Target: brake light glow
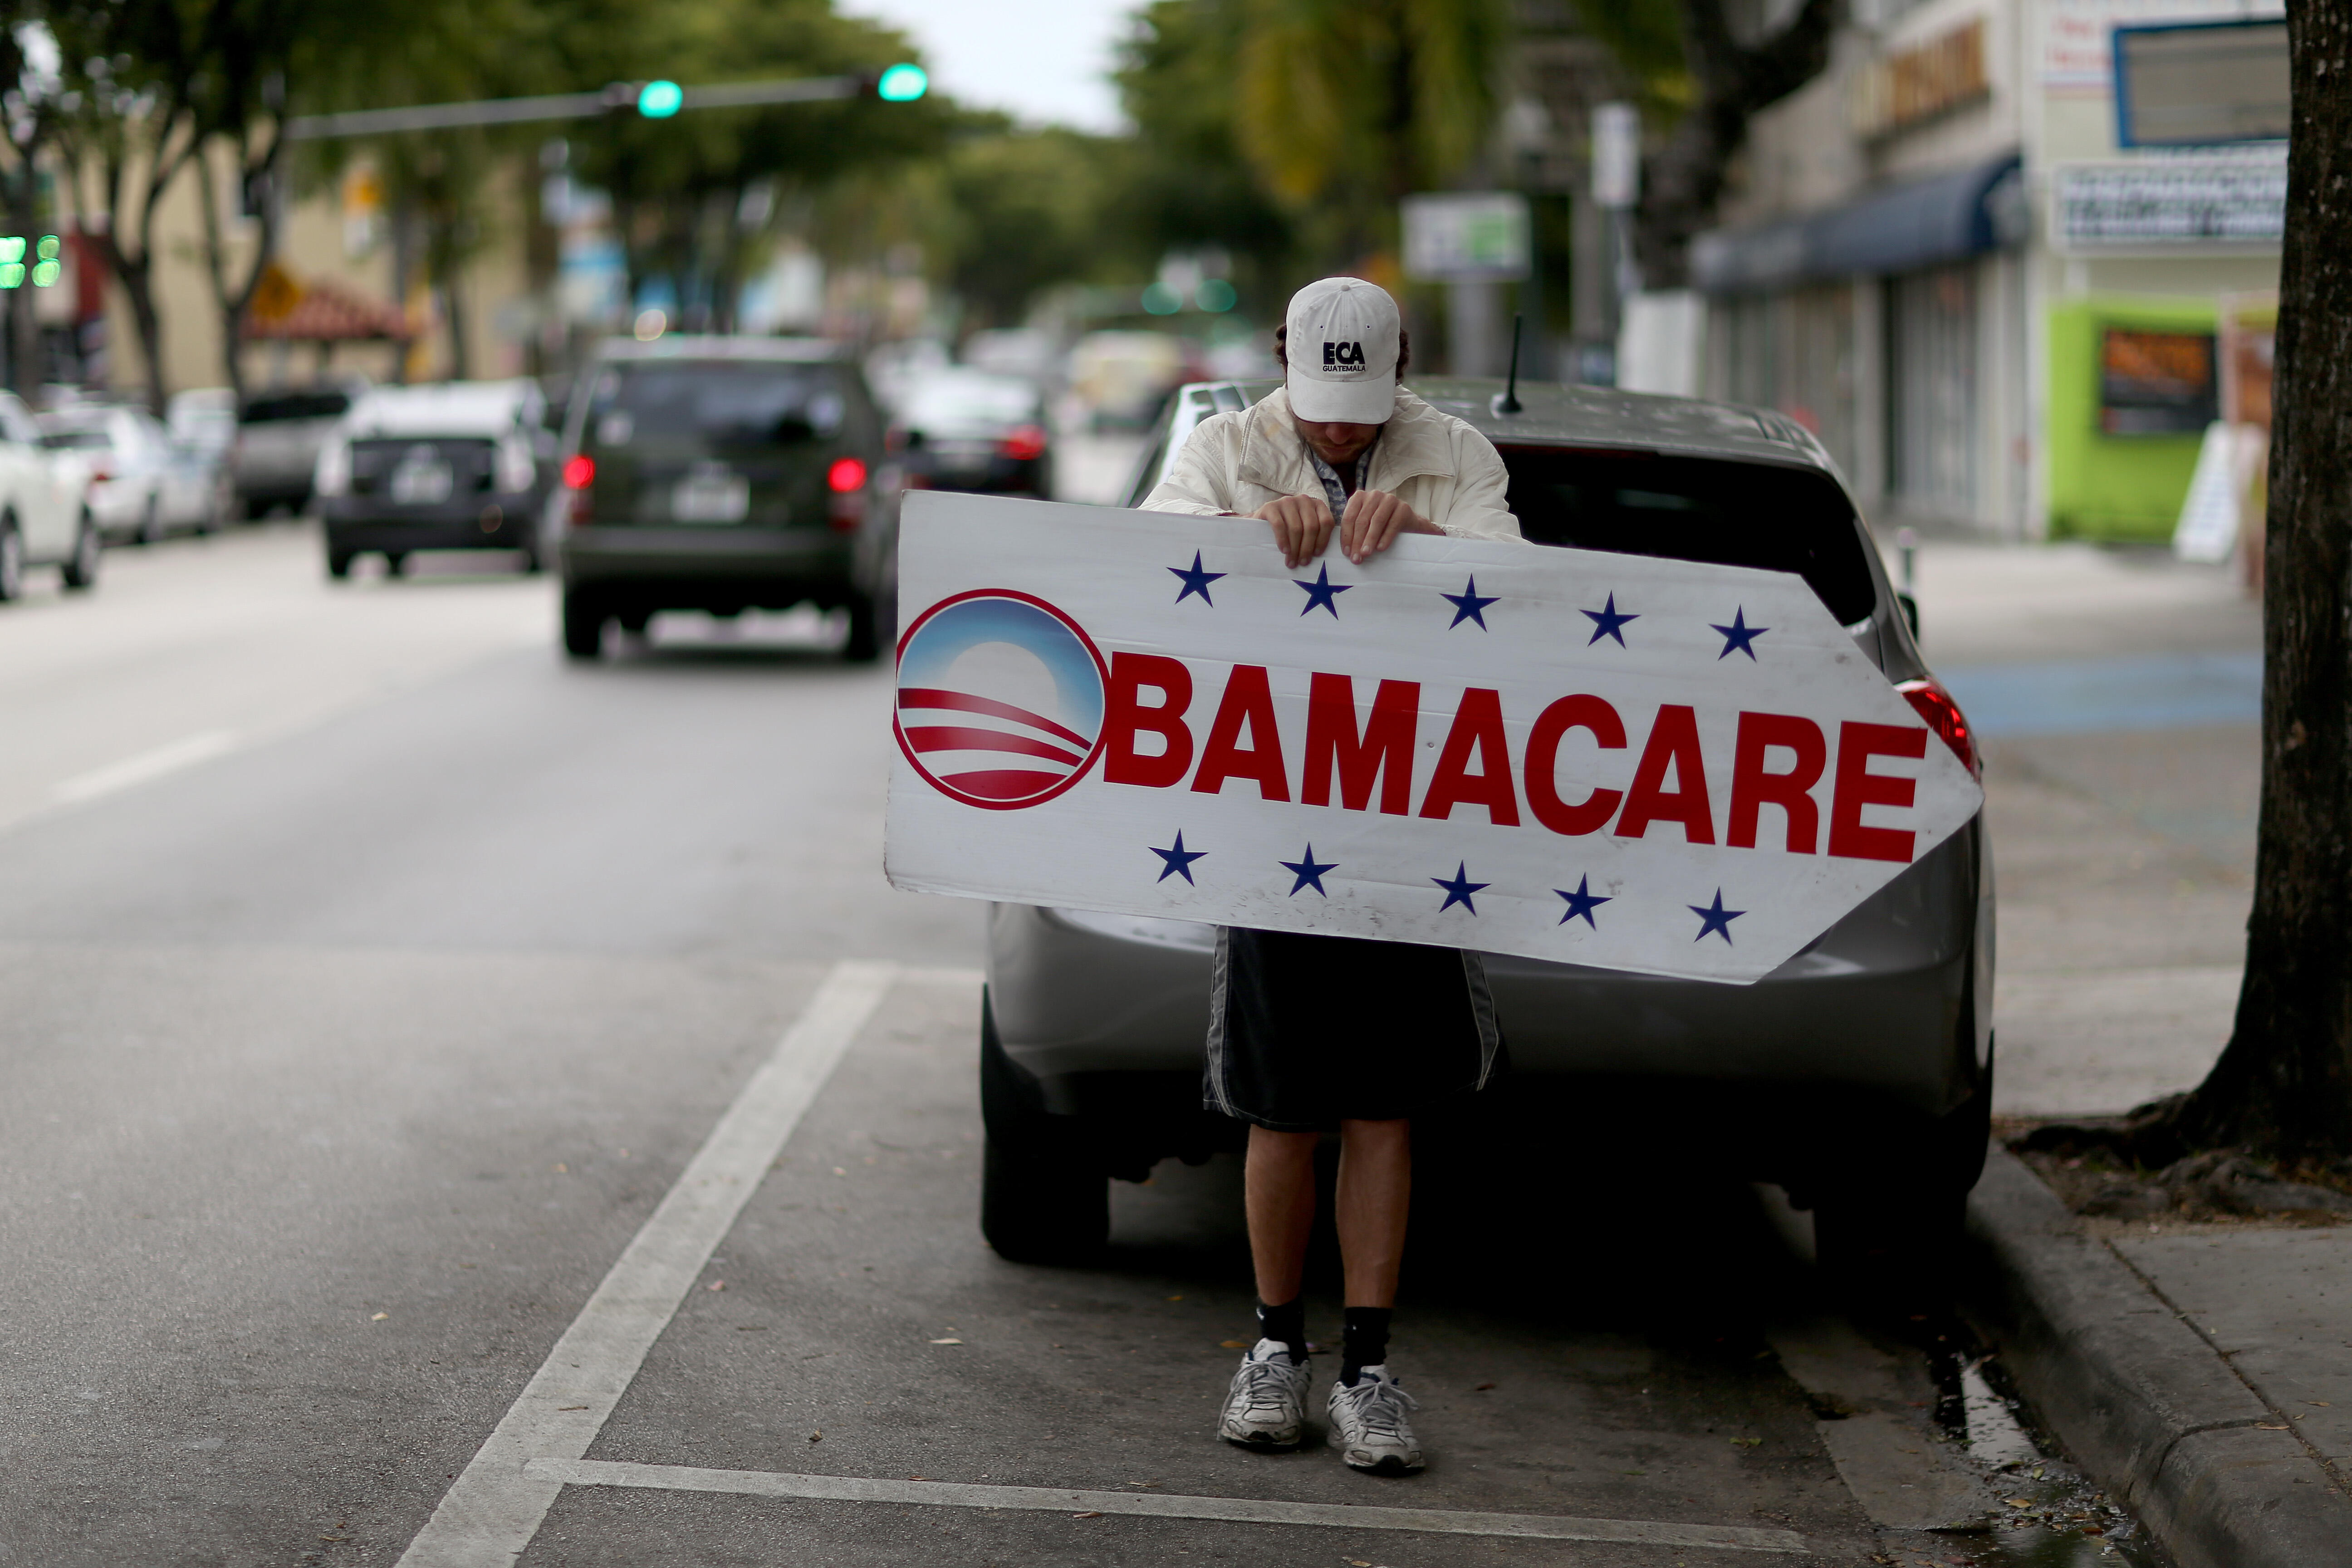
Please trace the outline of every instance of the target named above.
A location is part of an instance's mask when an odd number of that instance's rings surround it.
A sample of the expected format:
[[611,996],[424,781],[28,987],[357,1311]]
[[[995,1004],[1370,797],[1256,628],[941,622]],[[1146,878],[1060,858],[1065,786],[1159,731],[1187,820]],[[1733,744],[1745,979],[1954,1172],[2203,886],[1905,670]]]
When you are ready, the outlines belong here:
[[866,483],[868,471],[864,460],[853,456],[845,456],[835,460],[827,470],[827,484],[834,492],[844,494],[862,490]]
[[1003,456],[1018,460],[1031,460],[1043,456],[1047,447],[1047,434],[1042,426],[1034,423],[1019,426],[1001,441],[999,450]]
[[1932,677],[1899,683],[1896,688],[1975,777],[1981,778],[1981,761],[1976,747],[1973,731],[1949,691]]
[[588,489],[593,483],[595,472],[595,464],[593,458],[584,453],[572,455],[564,464],[561,474],[564,488],[577,490]]

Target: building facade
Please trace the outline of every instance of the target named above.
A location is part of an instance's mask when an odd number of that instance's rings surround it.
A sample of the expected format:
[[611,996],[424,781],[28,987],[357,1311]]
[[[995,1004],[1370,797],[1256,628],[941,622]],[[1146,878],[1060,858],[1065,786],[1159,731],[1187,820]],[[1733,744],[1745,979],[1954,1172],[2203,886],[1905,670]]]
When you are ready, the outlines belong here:
[[2275,289],[2284,194],[2284,37],[2273,0],[1859,0],[1822,77],[1758,117],[1717,226],[1693,246],[1692,279],[1706,306],[1698,382],[1710,395],[1777,408],[1816,431],[1879,517],[2018,538],[2158,539],[2170,534],[2221,395],[2217,320],[2231,300]]

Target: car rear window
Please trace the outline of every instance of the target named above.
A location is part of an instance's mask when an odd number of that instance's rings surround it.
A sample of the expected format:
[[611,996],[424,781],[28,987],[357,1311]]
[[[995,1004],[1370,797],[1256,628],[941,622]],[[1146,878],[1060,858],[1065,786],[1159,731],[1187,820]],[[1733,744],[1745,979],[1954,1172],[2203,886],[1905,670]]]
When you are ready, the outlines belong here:
[[1039,411],[1039,395],[1029,384],[1010,378],[971,373],[940,376],[919,384],[908,398],[902,422],[915,428],[986,427],[1017,423],[1035,417]]
[[54,449],[94,449],[109,447],[111,444],[110,433],[104,427],[53,431],[42,437],[42,445]]
[[244,424],[337,418],[348,411],[352,399],[349,394],[338,391],[312,391],[309,392],[262,395],[248,400],[239,416]]
[[1527,540],[1545,544],[1793,573],[1801,575],[1842,625],[1860,621],[1875,609],[1875,587],[1852,509],[1840,488],[1825,475],[1767,465],[1623,452],[1506,446],[1499,449],[1510,474],[1508,501]]
[[624,447],[655,438],[755,444],[792,444],[834,435],[842,426],[846,407],[839,367],[821,364],[665,362],[657,364],[610,366],[596,380],[588,414],[585,439],[600,447]]

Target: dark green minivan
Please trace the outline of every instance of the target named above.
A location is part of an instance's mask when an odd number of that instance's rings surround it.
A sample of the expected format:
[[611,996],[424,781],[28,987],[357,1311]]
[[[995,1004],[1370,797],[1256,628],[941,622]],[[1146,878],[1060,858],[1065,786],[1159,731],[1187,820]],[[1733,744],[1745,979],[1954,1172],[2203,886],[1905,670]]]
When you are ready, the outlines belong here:
[[575,658],[597,658],[608,622],[639,633],[660,610],[700,610],[722,616],[807,604],[847,610],[846,658],[873,660],[893,639],[897,488],[887,468],[883,421],[846,347],[816,340],[673,334],[647,342],[613,340],[601,347],[574,392],[566,422],[562,481],[550,506],[546,527],[562,580],[564,649]]

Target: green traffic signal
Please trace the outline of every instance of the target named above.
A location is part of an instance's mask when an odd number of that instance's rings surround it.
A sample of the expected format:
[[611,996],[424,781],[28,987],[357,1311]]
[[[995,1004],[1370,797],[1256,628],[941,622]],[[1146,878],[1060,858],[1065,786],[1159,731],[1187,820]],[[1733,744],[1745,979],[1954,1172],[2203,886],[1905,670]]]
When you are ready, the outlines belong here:
[[639,90],[636,106],[641,116],[650,119],[665,119],[676,115],[683,106],[683,89],[677,82],[666,79],[646,82]]
[[921,99],[928,90],[928,75],[919,65],[902,62],[890,67],[882,72],[877,82],[877,94],[883,101],[906,102]]

